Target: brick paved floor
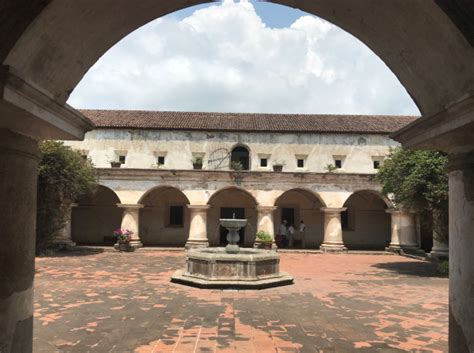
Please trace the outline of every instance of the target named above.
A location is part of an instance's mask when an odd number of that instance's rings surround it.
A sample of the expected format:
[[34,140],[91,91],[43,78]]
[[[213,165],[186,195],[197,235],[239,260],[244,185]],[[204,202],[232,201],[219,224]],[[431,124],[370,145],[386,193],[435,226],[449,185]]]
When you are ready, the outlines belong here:
[[281,268],[295,276],[295,285],[259,291],[235,291],[201,290],[168,282],[170,275],[184,264],[184,254],[177,252],[147,251],[143,250],[133,253],[88,253],[37,259],[37,271],[35,287],[35,317],[34,352],[177,352],[237,352],[241,353],[294,352],[447,352],[448,318],[448,279],[437,277],[433,264],[404,257],[384,255],[338,255],[282,253]]

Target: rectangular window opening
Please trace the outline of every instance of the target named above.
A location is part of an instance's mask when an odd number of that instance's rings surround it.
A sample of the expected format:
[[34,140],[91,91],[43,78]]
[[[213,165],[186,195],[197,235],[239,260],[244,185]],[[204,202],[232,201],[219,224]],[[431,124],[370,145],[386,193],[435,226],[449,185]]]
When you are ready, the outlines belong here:
[[380,167],[380,161],[376,160],[374,160],[373,163],[373,168],[375,169],[379,169]]
[[297,159],[297,167],[300,168],[304,168],[304,159]]
[[119,155],[119,158],[118,159],[121,164],[125,164],[126,160],[126,156],[124,155]]
[[183,217],[184,219],[184,210],[183,206],[170,206],[170,223],[168,223],[172,226],[183,226],[184,222]]
[[342,168],[342,160],[340,159],[336,159],[335,162],[335,167],[339,169]]
[[263,167],[267,167],[268,165],[268,159],[266,158],[261,158],[260,161],[260,166]]
[[157,160],[157,164],[160,165],[164,165],[165,163],[165,157],[163,156],[158,156]]

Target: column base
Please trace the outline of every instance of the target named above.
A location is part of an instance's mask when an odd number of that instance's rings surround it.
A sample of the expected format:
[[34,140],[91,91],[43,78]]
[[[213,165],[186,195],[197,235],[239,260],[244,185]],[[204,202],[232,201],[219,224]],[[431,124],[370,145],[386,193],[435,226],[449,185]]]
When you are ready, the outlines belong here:
[[388,245],[390,246],[385,248],[385,251],[397,254],[408,254],[421,255],[425,255],[425,251],[421,249],[416,245]]
[[209,247],[209,243],[208,240],[188,240],[185,245],[185,249],[200,248],[204,248]]
[[449,259],[449,250],[447,249],[432,249],[432,251],[427,255],[430,259],[439,260],[445,260]]
[[[133,250],[139,249],[139,248],[143,247],[143,245],[140,240],[132,240],[131,242],[130,240],[129,246],[133,248]],[[119,243],[115,243],[114,245],[114,249],[117,250],[119,250]]]
[[58,240],[53,240],[52,243],[60,249],[62,249],[71,250],[75,248],[77,244],[71,240],[64,239],[56,239]]
[[345,244],[334,244],[324,243],[320,246],[320,250],[323,252],[328,253],[345,253],[349,250],[343,245]]

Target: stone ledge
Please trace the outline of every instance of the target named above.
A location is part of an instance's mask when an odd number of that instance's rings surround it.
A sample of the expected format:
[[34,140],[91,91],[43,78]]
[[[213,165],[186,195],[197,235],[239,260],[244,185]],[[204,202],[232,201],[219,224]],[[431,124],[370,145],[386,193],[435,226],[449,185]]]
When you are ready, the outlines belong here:
[[246,289],[250,290],[252,289],[257,290],[293,284],[294,282],[293,278],[284,272],[280,272],[280,276],[267,279],[261,279],[257,281],[243,281],[241,280],[237,281],[229,279],[230,280],[209,280],[185,275],[185,270],[181,269],[175,272],[171,278],[171,282],[195,287],[203,289]]

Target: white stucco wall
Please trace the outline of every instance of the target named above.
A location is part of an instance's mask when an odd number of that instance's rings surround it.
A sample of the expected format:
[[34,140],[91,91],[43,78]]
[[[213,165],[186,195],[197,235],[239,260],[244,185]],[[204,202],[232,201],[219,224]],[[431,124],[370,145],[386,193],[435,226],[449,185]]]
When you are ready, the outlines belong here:
[[[235,145],[245,145],[250,151],[251,171],[270,171],[274,162],[284,162],[284,171],[293,172],[326,172],[326,166],[334,163],[334,156],[340,156],[343,160],[342,168],[337,172],[348,173],[375,173],[373,166],[373,159],[381,159],[388,154],[389,148],[399,145],[385,135],[334,134],[288,134],[250,133],[166,131],[143,130],[97,129],[86,134],[85,141],[69,141],[65,144],[82,151],[90,157],[97,168],[110,168],[110,162],[117,160],[120,154],[126,154],[126,162],[121,168],[137,168],[142,169],[157,168],[157,156],[165,156],[165,164],[158,168],[167,169],[192,169],[192,156],[204,156],[204,169],[214,169],[207,161],[225,157],[226,150],[230,152]],[[260,167],[260,159],[263,155],[268,157],[268,168]],[[305,168],[297,168],[297,158],[305,159]],[[228,168],[228,163],[223,163],[224,169]]]

